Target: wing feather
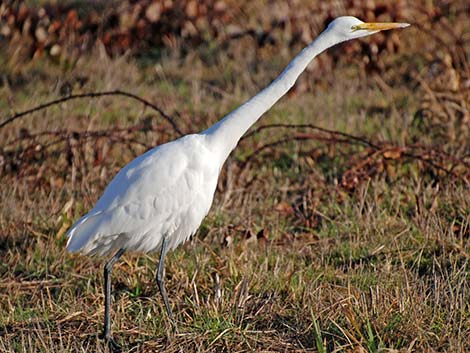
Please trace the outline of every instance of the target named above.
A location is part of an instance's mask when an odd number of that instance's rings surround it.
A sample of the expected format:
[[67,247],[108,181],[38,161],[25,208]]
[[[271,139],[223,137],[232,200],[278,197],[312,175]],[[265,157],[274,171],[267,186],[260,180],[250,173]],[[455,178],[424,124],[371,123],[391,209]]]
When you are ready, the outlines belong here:
[[[209,165],[203,151],[199,151],[200,144],[190,143],[190,139],[186,144],[169,143],[158,147],[137,158],[122,169],[110,183],[94,208],[77,222],[69,231],[67,249],[72,252],[80,251],[87,254],[97,253],[104,254],[122,247],[138,251],[152,251],[158,247],[163,237],[179,231],[182,238],[190,236],[197,228],[210,207],[214,190],[208,194],[205,183],[207,168],[200,166]],[[175,240],[170,243],[172,248],[179,244],[180,240]],[[217,179],[217,174],[213,183],[213,190]]]

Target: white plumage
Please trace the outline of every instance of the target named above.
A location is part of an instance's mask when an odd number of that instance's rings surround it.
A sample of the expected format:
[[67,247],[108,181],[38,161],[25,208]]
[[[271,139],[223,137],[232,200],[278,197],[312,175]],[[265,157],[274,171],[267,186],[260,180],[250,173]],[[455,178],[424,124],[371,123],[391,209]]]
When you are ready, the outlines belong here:
[[67,247],[69,251],[81,251],[86,254],[107,254],[122,248],[133,251],[146,252],[157,250],[163,237],[167,237],[169,249],[173,249],[196,232],[202,220],[207,214],[211,205],[221,166],[216,157],[206,146],[206,135],[187,135],[180,139],[165,144],[153,149],[133,160],[119,172],[108,186],[94,208],[77,222],[69,231],[70,237]]
[[202,133],[189,135],[157,147],[137,158],[124,167],[110,183],[94,208],[84,216],[69,230],[67,248],[71,252],[81,251],[85,254],[96,254],[104,255],[121,248],[134,251],[150,252],[158,249],[164,237],[167,239],[169,248],[173,249],[186,240],[195,232],[209,211],[221,167],[242,136],[251,125],[294,85],[297,78],[316,55],[328,48],[343,41],[368,35],[386,29],[403,27],[407,24],[377,24],[365,23],[353,17],[346,16],[335,19],[320,36],[293,59],[279,77],[267,87],[216,124]]
[[369,35],[383,30],[405,27],[409,24],[395,23],[365,23],[353,17],[338,17],[315,40],[293,59],[282,73],[271,84],[210,128],[198,134],[189,135],[157,147],[137,158],[124,167],[111,182],[93,209],[74,224],[68,233],[67,249],[72,252],[80,251],[85,254],[108,254],[113,251],[118,251],[105,265],[105,311],[104,338],[112,343],[110,332],[110,277],[112,266],[125,251],[151,252],[161,248],[160,262],[157,274],[157,280],[169,317],[173,317],[164,286],[163,275],[163,266],[167,248],[174,249],[196,232],[211,206],[219,174],[223,164],[242,136],[262,115],[294,85],[298,77],[315,56],[330,47],[344,41]]

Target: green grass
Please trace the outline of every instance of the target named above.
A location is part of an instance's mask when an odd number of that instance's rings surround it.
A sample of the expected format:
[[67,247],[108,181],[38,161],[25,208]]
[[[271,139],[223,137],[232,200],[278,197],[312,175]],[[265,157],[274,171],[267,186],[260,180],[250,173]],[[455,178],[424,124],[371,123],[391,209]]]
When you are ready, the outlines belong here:
[[[365,148],[324,139],[296,140],[253,154],[261,145],[301,133],[318,133],[305,129],[277,129],[265,130],[242,141],[224,166],[211,211],[194,239],[169,254],[166,265],[166,285],[179,330],[171,327],[155,281],[157,255],[125,255],[113,271],[112,331],[118,342],[128,351],[183,351],[215,352],[254,351],[383,352],[432,351],[464,352],[470,345],[469,255],[470,251],[470,191],[463,178],[449,176],[414,158],[378,159],[363,169],[368,175],[357,174],[358,182],[351,189],[342,184],[343,175],[364,159]],[[68,102],[25,117],[0,130],[0,156],[10,164],[0,164],[0,352],[107,352],[100,338],[103,316],[102,259],[67,254],[64,233],[70,224],[91,207],[114,174],[134,156],[146,150],[135,141],[154,146],[178,136],[154,112],[120,96]],[[162,55],[157,69],[149,58],[105,58],[93,51],[67,67],[44,58],[22,64],[0,57],[2,75],[10,79],[10,85],[0,85],[0,116],[2,120],[11,114],[58,97],[56,82],[74,82],[79,75],[89,78],[83,88],[72,84],[74,93],[119,88],[143,96],[174,116],[183,132],[196,132],[207,127],[270,81],[286,62],[288,47],[277,57],[256,59],[241,44],[229,43],[229,55],[211,42],[199,48],[186,48],[186,57]],[[308,123],[400,146],[416,144],[441,148],[456,158],[468,158],[470,137],[440,140],[437,147],[433,132],[445,135],[455,121],[443,122],[432,130],[419,126],[414,118],[427,101],[426,93],[410,83],[412,70],[425,71],[429,54],[436,60],[442,55],[431,41],[423,43],[417,32],[410,32],[399,52],[384,59],[386,70],[379,74],[365,74],[358,62],[340,61],[314,81],[307,71],[305,79],[314,89],[294,91],[275,105],[256,126],[272,123]],[[150,130],[74,142],[71,137],[47,152],[38,147],[28,165],[18,165],[13,153],[32,144],[45,146],[55,135],[14,142],[24,128],[30,133],[111,129],[134,125],[150,116]],[[470,175],[461,164],[458,176]],[[377,75],[389,86],[380,89]]]

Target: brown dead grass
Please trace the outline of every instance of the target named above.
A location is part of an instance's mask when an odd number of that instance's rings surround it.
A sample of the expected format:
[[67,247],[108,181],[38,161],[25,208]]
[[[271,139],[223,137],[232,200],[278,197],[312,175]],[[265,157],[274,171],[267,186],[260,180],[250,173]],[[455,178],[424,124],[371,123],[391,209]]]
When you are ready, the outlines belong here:
[[[424,22],[400,37],[401,49],[397,54],[380,57],[384,66],[380,74],[366,73],[358,63],[340,59],[333,71],[318,76],[318,67],[305,74],[306,82],[316,77],[315,89],[298,87],[267,114],[260,123],[312,124],[360,136],[375,143],[385,142],[401,147],[415,144],[438,149],[464,162],[454,166],[453,158],[437,160],[456,174],[443,172],[421,160],[397,155],[395,150],[369,163],[350,188],[341,183],[345,174],[360,161],[367,147],[315,138],[288,141],[252,154],[265,144],[297,134],[314,134],[308,129],[266,129],[242,141],[223,169],[212,210],[195,238],[169,255],[166,270],[167,287],[178,324],[178,333],[170,327],[155,281],[156,256],[126,255],[114,270],[113,334],[127,351],[197,352],[243,351],[396,352],[431,351],[465,352],[470,346],[469,267],[470,241],[470,192],[467,178],[470,146],[466,126],[468,59],[462,58],[447,29],[425,38],[421,28],[445,28],[441,23]],[[69,224],[92,206],[108,181],[123,164],[150,147],[178,136],[156,113],[131,100],[107,97],[92,100],[70,101],[24,118],[0,130],[1,171],[0,254],[0,352],[69,352],[108,351],[98,338],[103,318],[102,259],[67,255],[64,234]],[[73,93],[122,88],[156,103],[177,120],[181,130],[192,133],[208,126],[267,83],[285,64],[266,52],[255,66],[245,59],[243,40],[227,51],[212,51],[211,65],[206,65],[207,53],[188,50],[187,56],[163,58],[157,65],[147,66],[130,57],[111,59],[98,47],[68,70],[42,59],[18,66],[10,62],[1,69],[7,79],[1,88],[1,118],[59,96],[62,86],[70,85]],[[64,130],[70,134],[54,148],[45,148],[55,135],[36,137],[31,155],[21,154],[31,143],[21,136]],[[75,132],[125,128],[138,122],[145,128],[110,136],[82,139]],[[465,16],[444,17],[463,38],[469,34]],[[282,59],[292,54],[286,47]],[[462,46],[468,58],[468,47]],[[82,87],[82,76],[88,79]],[[457,77],[455,82],[444,77]]]

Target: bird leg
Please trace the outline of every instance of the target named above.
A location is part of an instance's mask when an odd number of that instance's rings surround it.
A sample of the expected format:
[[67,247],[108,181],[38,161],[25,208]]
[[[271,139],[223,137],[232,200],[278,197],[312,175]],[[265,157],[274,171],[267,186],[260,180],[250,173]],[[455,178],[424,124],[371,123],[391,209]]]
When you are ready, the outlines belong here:
[[104,279],[105,301],[105,308],[104,321],[103,336],[104,340],[109,343],[114,347],[116,344],[113,340],[111,336],[110,329],[111,324],[110,319],[110,314],[111,292],[111,275],[112,269],[114,264],[118,261],[125,251],[122,247],[104,266]]
[[164,237],[162,242],[159,262],[156,279],[161,295],[163,298],[167,313],[172,323],[174,322],[174,320],[171,308],[169,304],[168,297],[165,289],[164,280],[164,263],[167,251],[167,247],[166,238]]

